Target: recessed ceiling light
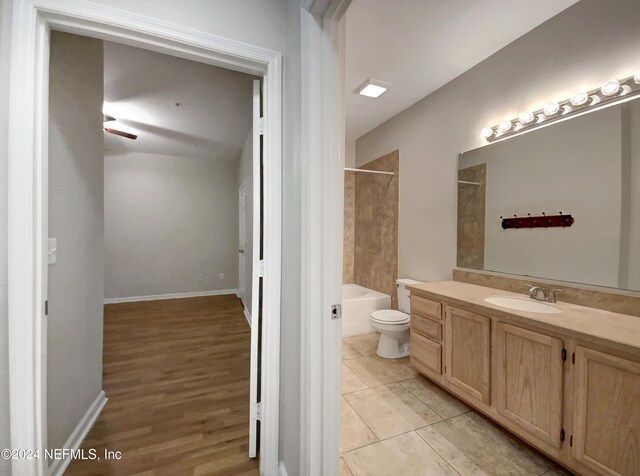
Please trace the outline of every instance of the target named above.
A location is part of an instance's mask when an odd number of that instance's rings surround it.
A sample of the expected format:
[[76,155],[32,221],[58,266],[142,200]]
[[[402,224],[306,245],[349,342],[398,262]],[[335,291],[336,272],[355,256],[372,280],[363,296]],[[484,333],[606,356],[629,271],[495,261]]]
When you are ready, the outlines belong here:
[[379,80],[369,78],[369,79],[356,89],[355,92],[361,95],[373,98],[377,98],[386,91],[391,85],[390,83]]

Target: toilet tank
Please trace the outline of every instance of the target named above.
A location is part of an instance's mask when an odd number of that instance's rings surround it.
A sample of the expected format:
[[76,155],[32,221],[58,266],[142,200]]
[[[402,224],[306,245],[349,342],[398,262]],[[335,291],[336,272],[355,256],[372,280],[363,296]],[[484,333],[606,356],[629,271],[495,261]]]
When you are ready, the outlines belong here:
[[406,313],[410,313],[410,295],[409,290],[405,287],[408,285],[415,284],[419,284],[422,282],[406,278],[399,278],[396,282],[398,305],[399,310]]

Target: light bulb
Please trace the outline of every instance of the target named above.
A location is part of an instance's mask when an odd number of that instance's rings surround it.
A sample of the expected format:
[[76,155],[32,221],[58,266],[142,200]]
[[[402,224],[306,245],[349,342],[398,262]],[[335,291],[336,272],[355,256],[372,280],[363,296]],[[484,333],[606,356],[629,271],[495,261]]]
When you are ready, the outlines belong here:
[[586,92],[582,91],[580,91],[573,96],[570,101],[573,106],[581,106],[586,104],[589,100],[589,96]]
[[487,127],[482,128],[481,133],[482,137],[483,137],[486,139],[488,139],[493,136],[494,132],[494,131],[491,127],[487,126]]
[[616,94],[620,91],[621,87],[620,82],[614,79],[606,82],[602,85],[601,89],[601,93],[605,96],[612,96]]
[[634,81],[636,84],[640,84],[640,70],[638,70],[634,75]]
[[505,133],[512,129],[513,123],[509,120],[504,120],[499,123],[498,127],[498,131],[501,133]]
[[531,123],[535,120],[535,115],[531,112],[523,112],[519,117],[519,122],[523,125],[527,125]]
[[558,113],[560,109],[560,105],[556,102],[552,102],[544,106],[543,111],[546,117],[547,116],[552,116]]

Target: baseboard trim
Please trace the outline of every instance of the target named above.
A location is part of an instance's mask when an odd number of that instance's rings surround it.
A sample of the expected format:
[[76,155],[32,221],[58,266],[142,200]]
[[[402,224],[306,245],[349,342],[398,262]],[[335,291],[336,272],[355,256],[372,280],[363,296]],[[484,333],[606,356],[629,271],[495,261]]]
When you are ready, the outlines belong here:
[[284,461],[280,461],[279,466],[279,476],[288,476],[288,474],[285,466],[283,462]]
[[[89,432],[106,404],[108,400],[104,391],[101,391],[78,424],[64,445],[64,449],[78,450],[83,441]],[[49,468],[49,476],[62,476],[70,463],[72,459],[68,456],[63,459],[55,460]]]
[[157,300],[176,299],[196,297],[200,297],[235,294],[236,296],[240,295],[238,289],[227,289],[223,290],[201,291],[196,292],[174,293],[155,295],[114,298],[110,298],[104,299],[104,304],[128,303],[133,302],[152,301]]
[[245,306],[244,310],[244,314],[246,319],[249,326],[250,328],[251,326],[251,317],[250,313],[249,313],[247,308]]

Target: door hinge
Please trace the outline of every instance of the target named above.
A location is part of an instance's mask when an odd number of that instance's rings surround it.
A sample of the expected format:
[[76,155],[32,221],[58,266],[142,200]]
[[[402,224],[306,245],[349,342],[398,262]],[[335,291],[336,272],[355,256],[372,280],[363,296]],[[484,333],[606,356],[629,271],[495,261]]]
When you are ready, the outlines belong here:
[[45,301],[44,310],[44,315],[47,316],[48,316],[48,300]]
[[259,131],[260,135],[263,135],[264,133],[264,117],[260,117],[259,120]]
[[563,429],[561,429],[560,434],[560,440],[561,442],[565,441],[565,430]]
[[565,361],[566,361],[567,357],[567,353],[566,349],[563,348],[562,351],[561,356],[562,354],[562,360]]
[[575,364],[575,353],[572,353],[572,364]]
[[260,277],[264,277],[264,260],[259,260],[258,265],[258,276]]
[[573,447],[573,435],[570,435],[570,447]]
[[331,305],[331,320],[336,320],[341,319],[341,304],[333,304],[335,305]]
[[256,419],[261,421],[262,419],[262,406],[261,402],[259,402],[255,404],[256,418]]

